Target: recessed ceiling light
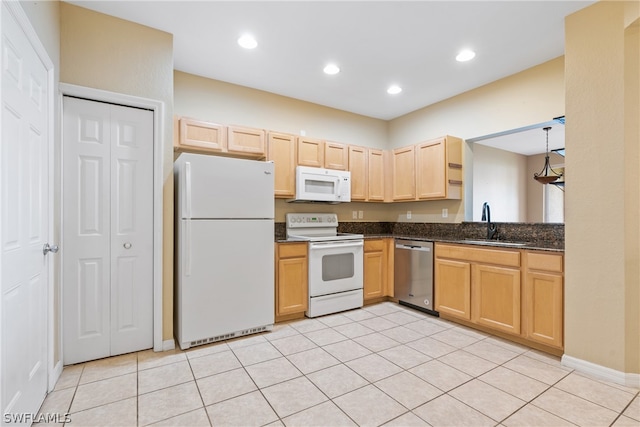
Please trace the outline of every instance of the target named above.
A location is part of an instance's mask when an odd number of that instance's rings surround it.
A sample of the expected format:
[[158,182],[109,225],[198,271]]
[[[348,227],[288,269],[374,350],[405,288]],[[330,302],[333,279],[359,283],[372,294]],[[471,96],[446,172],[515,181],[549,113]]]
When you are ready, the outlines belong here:
[[399,93],[403,90],[402,89],[400,86],[396,85],[392,85],[387,89],[387,93],[390,94],[394,95]]
[[467,49],[462,51],[456,56],[456,60],[460,62],[465,62],[470,60],[474,58],[476,54],[474,53],[476,52]]
[[246,34],[242,36],[237,41],[240,46],[246,49],[253,49],[257,46],[257,42],[253,36]]
[[323,68],[324,73],[331,75],[334,75],[340,72],[340,68],[336,65],[332,63],[331,63],[327,65]]

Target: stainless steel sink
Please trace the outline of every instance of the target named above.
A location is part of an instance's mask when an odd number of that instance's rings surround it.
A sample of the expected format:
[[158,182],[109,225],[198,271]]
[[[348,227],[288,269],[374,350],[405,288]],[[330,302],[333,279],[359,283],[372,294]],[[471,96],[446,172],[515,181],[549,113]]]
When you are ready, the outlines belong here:
[[528,242],[514,242],[506,241],[486,240],[465,239],[462,241],[466,243],[477,244],[496,246],[519,247],[528,245]]

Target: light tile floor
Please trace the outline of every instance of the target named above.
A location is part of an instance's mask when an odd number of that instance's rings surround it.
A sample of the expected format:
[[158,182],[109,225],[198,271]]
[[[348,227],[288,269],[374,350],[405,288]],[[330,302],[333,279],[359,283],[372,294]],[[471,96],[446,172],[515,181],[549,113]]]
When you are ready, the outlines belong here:
[[274,331],[183,351],[178,350],[161,353],[145,351],[66,367],[54,390],[45,400],[40,413],[69,413],[72,427],[89,425],[142,426],[146,425],[169,426],[351,426],[355,425],[424,426],[640,426],[640,403],[639,390],[597,380],[562,367],[559,359],[390,302],[386,302],[352,311],[276,325]]

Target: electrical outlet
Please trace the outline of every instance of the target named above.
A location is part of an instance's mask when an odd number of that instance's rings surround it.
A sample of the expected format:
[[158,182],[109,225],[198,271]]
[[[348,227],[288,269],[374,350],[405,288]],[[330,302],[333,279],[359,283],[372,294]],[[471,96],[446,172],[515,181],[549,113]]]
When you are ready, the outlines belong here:
[[411,219],[412,218],[412,214],[411,211],[407,211],[407,219]]
[[364,214],[362,210],[358,211],[358,219],[363,219]]
[[304,130],[300,130],[300,135],[302,136],[306,136],[306,131]]
[[352,211],[352,219],[358,219],[358,212],[356,211]]
[[447,218],[448,216],[448,210],[447,208],[443,208],[442,211],[442,218]]

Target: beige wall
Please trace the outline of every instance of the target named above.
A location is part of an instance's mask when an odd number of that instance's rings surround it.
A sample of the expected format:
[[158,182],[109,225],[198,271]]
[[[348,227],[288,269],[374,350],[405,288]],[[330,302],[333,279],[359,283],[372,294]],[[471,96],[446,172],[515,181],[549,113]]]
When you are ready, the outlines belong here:
[[390,121],[389,126],[389,147],[399,147],[447,134],[467,139],[548,121],[555,117],[564,115],[564,58],[560,57],[524,71],[429,106]]
[[488,202],[491,209],[491,220],[497,222],[527,222],[527,177],[526,173],[527,157],[523,155],[474,143],[473,148],[473,221],[481,221],[482,203]]
[[173,338],[173,195],[173,151],[172,147],[173,85],[173,38],[170,34],[65,3],[61,3],[61,38],[60,81],[67,83],[152,99],[164,102],[163,134],[164,206],[163,231],[163,339],[168,340]]
[[174,75],[174,104],[175,114],[225,124],[234,124],[262,128],[274,131],[301,135],[301,131],[305,131],[307,136],[344,143],[379,148],[385,147],[387,140],[387,122],[310,103],[270,93],[176,71]]
[[566,194],[566,211],[565,352],[569,356],[628,373],[640,374],[640,308],[640,252],[638,247],[640,231],[639,205],[640,181],[638,172],[639,164],[640,133],[638,127],[639,108],[638,65],[639,56],[638,29],[639,12],[637,2],[619,2],[601,1],[568,17],[565,22],[566,42],[566,146],[567,150],[566,165],[571,177]]

